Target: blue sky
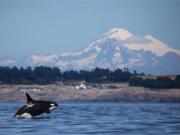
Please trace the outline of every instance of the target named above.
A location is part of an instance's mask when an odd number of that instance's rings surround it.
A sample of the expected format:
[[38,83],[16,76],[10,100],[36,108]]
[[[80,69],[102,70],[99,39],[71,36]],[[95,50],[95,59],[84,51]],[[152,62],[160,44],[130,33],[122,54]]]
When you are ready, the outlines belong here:
[[71,51],[75,50],[90,43],[105,32],[116,27],[124,28],[135,34],[140,35],[150,34],[174,48],[180,49],[180,14],[180,0],[0,0],[0,59],[22,59],[32,54],[47,54]]

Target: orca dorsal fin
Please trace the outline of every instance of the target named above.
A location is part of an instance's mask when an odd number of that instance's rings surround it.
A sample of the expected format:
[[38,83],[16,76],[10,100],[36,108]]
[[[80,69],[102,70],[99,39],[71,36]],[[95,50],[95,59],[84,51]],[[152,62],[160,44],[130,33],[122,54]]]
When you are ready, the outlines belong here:
[[30,104],[34,101],[30,96],[28,93],[26,93],[27,101],[28,104]]

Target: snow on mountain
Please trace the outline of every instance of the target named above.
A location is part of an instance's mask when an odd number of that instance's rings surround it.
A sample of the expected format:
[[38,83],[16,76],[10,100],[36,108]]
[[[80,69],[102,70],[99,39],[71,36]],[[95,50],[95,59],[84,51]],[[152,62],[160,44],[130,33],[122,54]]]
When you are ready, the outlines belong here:
[[31,63],[31,65],[36,65],[34,66],[42,65],[46,65],[50,63],[55,63],[58,58],[58,56],[54,54],[52,55],[46,55],[48,56],[42,55],[33,55],[29,58],[27,59],[26,63]]
[[[127,67],[132,70],[135,69],[140,72],[152,73],[157,74],[159,73],[164,74],[168,73],[169,74],[180,74],[180,68],[172,68],[172,65],[180,65],[180,51],[176,49],[170,48],[169,46],[150,35],[143,36],[139,36],[135,35],[124,29],[119,28],[115,28],[104,34],[96,40],[90,44],[76,51],[62,54],[58,55],[54,54],[45,56],[41,55],[35,55],[31,56],[28,60],[28,65],[48,65],[57,66],[64,70],[71,69],[77,70],[82,69],[92,69],[96,67],[114,69],[119,68],[123,68]],[[162,70],[163,64],[166,69]],[[171,67],[167,66],[171,63]],[[165,71],[161,73],[160,71]],[[166,59],[168,60],[166,63]]]
[[105,37],[110,39],[111,38],[113,38],[121,40],[125,40],[133,36],[133,34],[126,30],[121,28],[115,28],[104,34],[104,38]]
[[[124,42],[125,47],[129,48],[127,49],[136,50],[140,50],[142,49],[146,51],[150,51],[158,56],[162,56],[169,52],[173,52],[179,55],[180,55],[180,51],[178,50],[174,50],[176,49],[171,48],[164,43],[156,39],[150,35],[145,35],[147,36],[141,37],[140,38],[136,40],[136,39],[135,35],[133,38],[126,39],[128,40]],[[140,44],[139,41],[142,41]]]
[[0,66],[10,66],[15,64],[17,62],[14,60],[10,59],[6,59],[4,60],[0,60]]

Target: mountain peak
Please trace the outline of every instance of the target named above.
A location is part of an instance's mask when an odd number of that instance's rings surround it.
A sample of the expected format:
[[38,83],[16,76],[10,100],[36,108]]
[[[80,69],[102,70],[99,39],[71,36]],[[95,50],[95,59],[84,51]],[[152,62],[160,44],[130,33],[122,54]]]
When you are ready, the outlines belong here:
[[41,55],[35,55],[31,56],[30,60],[28,65],[40,65],[57,66],[63,70],[67,70],[71,69],[76,70],[86,69],[87,70],[92,69],[97,67],[104,68],[108,68],[112,70],[118,68],[122,68],[127,67],[131,70],[135,69],[139,72],[151,73],[156,74],[179,74],[180,72],[179,68],[175,68],[180,65],[180,50],[171,48],[167,45],[161,41],[150,35],[141,36],[133,34],[126,30],[121,28],[114,28],[101,36],[96,40],[88,45],[76,51],[67,53],[66,54],[50,55],[45,56]]
[[125,29],[121,28],[114,28],[112,29],[106,33],[105,32],[105,36],[109,38],[113,38],[121,40],[125,40],[131,37],[132,36],[134,35]]

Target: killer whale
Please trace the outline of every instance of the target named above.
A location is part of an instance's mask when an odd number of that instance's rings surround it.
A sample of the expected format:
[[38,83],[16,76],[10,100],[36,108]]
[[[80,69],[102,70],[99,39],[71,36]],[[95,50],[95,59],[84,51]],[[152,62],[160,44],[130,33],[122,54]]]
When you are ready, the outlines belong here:
[[20,118],[29,118],[34,117],[41,114],[46,113],[48,113],[49,114],[51,110],[55,109],[58,105],[57,103],[50,101],[46,101],[36,100],[32,99],[30,95],[27,93],[26,92],[27,104],[23,106],[15,113],[15,117]]

